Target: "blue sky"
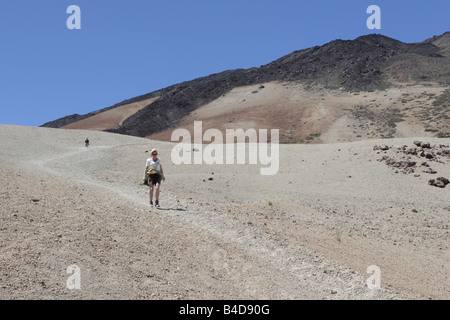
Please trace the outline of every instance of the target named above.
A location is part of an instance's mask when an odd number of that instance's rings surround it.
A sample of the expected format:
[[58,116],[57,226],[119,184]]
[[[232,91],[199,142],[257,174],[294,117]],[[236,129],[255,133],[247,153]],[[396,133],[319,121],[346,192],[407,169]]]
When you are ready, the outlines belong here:
[[[406,42],[418,42],[450,30],[450,0],[413,1],[349,0],[272,0],[179,0],[175,1],[131,0],[124,1],[108,0],[43,0],[39,1],[3,0],[0,4],[0,124],[35,126],[74,113],[83,114],[109,106],[127,99],[184,81],[230,69],[259,67],[293,51],[324,44],[336,39],[353,39],[364,34],[379,33]],[[365,24],[369,16],[366,11],[369,5],[378,5],[381,9],[381,30],[369,30]],[[70,15],[65,12],[71,4],[81,8],[81,30],[69,30],[65,24]]]

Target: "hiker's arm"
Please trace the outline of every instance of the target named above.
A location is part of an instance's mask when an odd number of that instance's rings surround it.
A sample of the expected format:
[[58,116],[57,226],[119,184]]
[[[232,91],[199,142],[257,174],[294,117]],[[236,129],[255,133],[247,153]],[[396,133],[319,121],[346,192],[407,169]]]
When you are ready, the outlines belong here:
[[163,178],[163,182],[165,179],[162,165],[160,165],[160,167],[161,171],[160,169],[161,173],[161,174]]
[[146,166],[145,169],[144,176],[144,180],[147,173],[148,167],[149,166]]

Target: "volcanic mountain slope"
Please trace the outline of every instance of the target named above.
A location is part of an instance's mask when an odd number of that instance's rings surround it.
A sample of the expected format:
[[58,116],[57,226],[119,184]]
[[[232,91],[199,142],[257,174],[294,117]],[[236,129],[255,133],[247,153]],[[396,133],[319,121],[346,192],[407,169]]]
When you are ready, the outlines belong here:
[[[172,130],[181,127],[191,128],[194,120],[203,120],[203,129],[214,128],[224,130],[228,128],[279,128],[283,143],[314,143],[340,141],[352,141],[362,139],[419,136],[450,136],[450,128],[447,114],[450,102],[450,93],[446,89],[450,83],[450,31],[442,35],[428,39],[421,43],[405,43],[380,35],[372,34],[348,41],[336,40],[324,45],[294,52],[266,65],[257,68],[232,70],[182,83],[129,100],[115,106],[83,116],[70,116],[42,125],[49,127],[63,127],[85,129],[99,129],[123,134],[169,140]],[[97,123],[105,120],[97,115],[112,109],[143,101],[150,103],[134,112],[129,112],[126,119],[107,125]],[[89,125],[80,121],[97,116]]]

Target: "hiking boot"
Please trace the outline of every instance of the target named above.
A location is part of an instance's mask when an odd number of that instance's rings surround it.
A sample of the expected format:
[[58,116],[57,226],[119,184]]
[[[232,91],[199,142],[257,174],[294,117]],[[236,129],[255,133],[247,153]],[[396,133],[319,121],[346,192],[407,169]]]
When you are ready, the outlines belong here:
[[150,201],[150,206],[153,206],[153,201]]
[[156,200],[155,205],[155,207],[159,208],[160,207],[159,202],[159,200]]

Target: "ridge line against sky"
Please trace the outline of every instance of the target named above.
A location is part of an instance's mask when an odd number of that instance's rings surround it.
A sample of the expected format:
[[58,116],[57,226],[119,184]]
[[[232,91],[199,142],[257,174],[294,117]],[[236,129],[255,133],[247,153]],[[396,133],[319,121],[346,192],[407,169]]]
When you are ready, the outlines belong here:
[[[450,30],[448,15],[450,4],[449,0],[432,0],[420,3],[402,0],[386,1],[347,0],[343,1],[322,0],[312,1],[287,0],[271,1],[266,0],[228,1],[202,0],[157,2],[145,0],[113,1],[98,0],[44,1],[37,2],[18,0],[3,2],[0,11],[0,101],[1,113],[0,124],[10,124],[36,126],[74,113],[83,114],[113,105],[122,101],[185,81],[232,69],[245,69],[267,64],[291,52],[325,44],[336,39],[351,40],[363,35],[377,33],[405,42],[420,42]],[[370,5],[378,5],[381,9],[381,30],[368,30],[366,23],[370,15],[365,12]],[[70,15],[66,12],[69,5],[77,5],[81,10],[81,30],[69,30],[66,23]]]

